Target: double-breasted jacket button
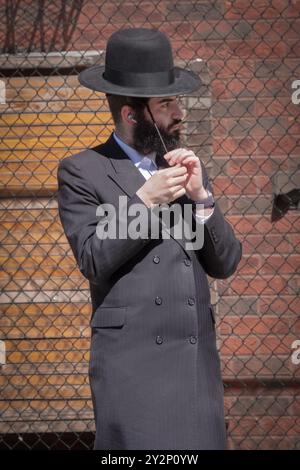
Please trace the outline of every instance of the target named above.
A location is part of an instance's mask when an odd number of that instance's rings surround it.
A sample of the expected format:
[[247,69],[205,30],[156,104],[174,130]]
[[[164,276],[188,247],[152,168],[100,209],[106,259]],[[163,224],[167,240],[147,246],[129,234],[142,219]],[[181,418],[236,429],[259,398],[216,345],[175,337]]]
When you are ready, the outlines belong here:
[[159,344],[159,345],[163,343],[163,337],[159,336],[157,336],[156,339],[156,343]]
[[184,258],[184,263],[186,266],[190,266],[191,264],[191,260],[187,258],[185,260]]
[[155,304],[157,305],[161,305],[162,303],[162,298],[158,296],[155,298]]
[[197,342],[197,337],[193,335],[192,334],[189,338],[190,343],[192,344],[196,344]]
[[160,262],[160,257],[158,256],[154,256],[153,261],[156,265],[157,264]]
[[189,299],[188,297],[188,305],[193,306],[195,303],[195,299],[190,297]]

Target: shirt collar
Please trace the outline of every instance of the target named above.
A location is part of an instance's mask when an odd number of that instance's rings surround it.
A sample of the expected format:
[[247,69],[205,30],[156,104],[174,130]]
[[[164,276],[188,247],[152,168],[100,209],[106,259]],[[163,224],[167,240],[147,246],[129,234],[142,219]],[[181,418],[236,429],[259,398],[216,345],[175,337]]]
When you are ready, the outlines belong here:
[[137,167],[149,167],[153,162],[155,165],[155,160],[156,152],[154,151],[146,155],[142,155],[136,150],[127,144],[114,132],[113,131],[113,136],[117,143],[128,156]]

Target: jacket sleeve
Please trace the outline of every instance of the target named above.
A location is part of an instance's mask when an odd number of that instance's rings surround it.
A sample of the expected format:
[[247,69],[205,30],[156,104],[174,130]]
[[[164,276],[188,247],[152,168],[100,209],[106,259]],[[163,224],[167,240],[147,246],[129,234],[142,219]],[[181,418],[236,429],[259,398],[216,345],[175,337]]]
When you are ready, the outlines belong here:
[[[206,273],[210,276],[216,278],[224,279],[232,275],[236,270],[242,255],[242,246],[240,241],[236,238],[232,227],[223,215],[216,201],[213,215],[204,223],[204,240],[203,247],[195,252]],[[209,181],[207,173],[202,162],[203,180],[204,187],[209,189],[213,194],[213,190]]]
[[[97,284],[107,280],[113,273],[148,244],[151,239],[149,235],[150,231],[150,210],[136,194],[127,200],[128,212],[133,203],[143,204],[147,213],[149,231],[146,223],[143,227],[139,238],[134,239],[129,237],[123,238],[99,238],[96,230],[100,217],[96,215],[97,207],[104,201],[100,201],[83,169],[78,167],[76,163],[69,157],[60,162],[57,173],[58,181],[58,208],[61,222],[81,273],[91,282]],[[122,221],[116,220],[117,234]],[[118,219],[118,208],[116,208],[117,219]],[[132,218],[128,216],[128,224]]]

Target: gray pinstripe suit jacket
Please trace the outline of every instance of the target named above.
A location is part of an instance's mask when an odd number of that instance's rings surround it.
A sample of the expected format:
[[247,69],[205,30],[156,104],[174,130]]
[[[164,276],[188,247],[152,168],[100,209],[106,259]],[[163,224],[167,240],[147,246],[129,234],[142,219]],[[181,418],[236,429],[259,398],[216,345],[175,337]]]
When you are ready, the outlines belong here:
[[[111,136],[106,143],[61,160],[58,171],[58,200],[61,222],[81,272],[90,282],[92,306],[92,329],[89,374],[96,425],[95,449],[157,449],[178,450],[223,449],[226,445],[223,404],[223,390],[216,341],[214,314],[211,304],[207,275],[217,278],[226,278],[234,273],[241,258],[241,244],[236,238],[230,224],[226,221],[217,205],[211,218],[206,222],[204,230],[204,246],[199,250],[186,250],[184,240],[166,239],[113,239],[100,240],[96,235],[97,218],[96,209],[99,204],[109,202],[118,207],[119,195],[127,195],[129,207],[136,202],[143,203],[135,193],[146,180]],[[204,167],[204,185],[211,189]],[[189,202],[185,196],[174,202]]]

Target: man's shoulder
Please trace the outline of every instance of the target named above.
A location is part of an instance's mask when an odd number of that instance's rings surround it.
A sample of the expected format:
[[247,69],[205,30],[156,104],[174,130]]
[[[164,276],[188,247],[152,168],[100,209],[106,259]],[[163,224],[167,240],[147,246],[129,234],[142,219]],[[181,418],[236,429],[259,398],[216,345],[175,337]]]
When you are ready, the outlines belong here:
[[84,169],[82,168],[88,169],[96,164],[105,164],[106,160],[109,158],[100,152],[101,147],[96,147],[97,151],[93,148],[85,149],[77,153],[64,157],[59,163],[59,167],[64,167],[68,166],[75,167],[78,169]]

